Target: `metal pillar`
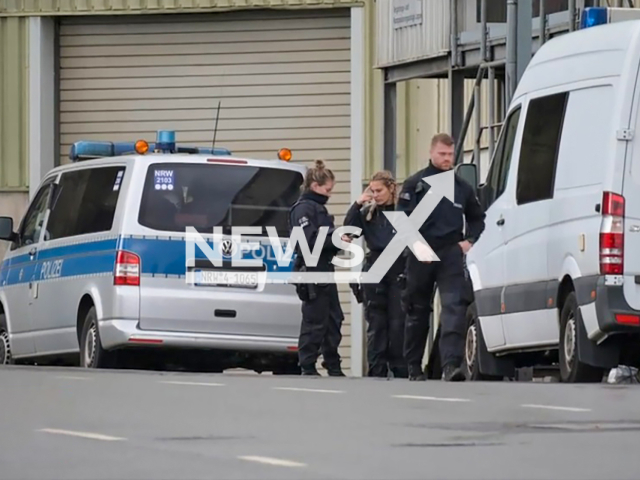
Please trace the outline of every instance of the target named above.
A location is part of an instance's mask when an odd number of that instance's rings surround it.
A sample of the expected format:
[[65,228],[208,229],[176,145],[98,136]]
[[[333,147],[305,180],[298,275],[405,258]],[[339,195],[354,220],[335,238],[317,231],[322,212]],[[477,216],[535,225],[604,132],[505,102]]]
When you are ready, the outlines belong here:
[[481,0],[481,45],[480,54],[482,63],[488,61],[487,48],[487,0]]
[[451,61],[451,66],[455,67],[459,65],[458,50],[458,41],[457,8],[458,4],[457,0],[450,0],[449,4],[450,6],[450,39]]
[[473,163],[477,164],[478,178],[480,178],[481,163],[480,150],[480,141],[482,133],[482,122],[481,115],[482,111],[481,106],[481,83],[477,83],[474,88],[475,129],[474,142],[474,154]]
[[388,170],[396,177],[396,155],[397,125],[397,106],[396,83],[386,83],[384,86],[384,126],[384,152],[383,165],[384,169]]
[[532,0],[517,0],[517,55],[516,59],[517,69],[516,86],[520,80],[527,66],[531,59],[533,51],[532,46],[532,19],[533,15]]
[[449,88],[450,118],[450,135],[457,141],[460,137],[464,121],[465,110],[464,99],[464,76],[462,72],[451,70],[449,72],[449,80],[448,84]]
[[569,18],[569,29],[570,31],[574,31],[576,27],[576,0],[569,0],[568,2]]
[[540,28],[539,26],[540,34],[540,46],[544,45],[546,41],[546,19],[545,4],[545,0],[540,0],[539,14]]
[[507,0],[507,38],[506,42],[507,46],[506,61],[506,77],[507,83],[505,95],[505,104],[509,104],[514,93],[517,81],[517,33],[517,13],[518,9],[517,0]]

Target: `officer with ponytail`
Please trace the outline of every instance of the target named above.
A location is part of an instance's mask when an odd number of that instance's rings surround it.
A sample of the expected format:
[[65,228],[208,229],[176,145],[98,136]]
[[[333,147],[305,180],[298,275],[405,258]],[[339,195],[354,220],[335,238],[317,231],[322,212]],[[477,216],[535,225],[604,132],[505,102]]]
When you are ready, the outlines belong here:
[[[339,300],[337,285],[328,279],[317,283],[300,283],[295,286],[302,303],[302,321],[298,347],[299,363],[303,375],[320,376],[315,366],[320,353],[323,357],[323,366],[330,376],[343,376],[338,348],[342,338],[341,327],[344,317]],[[321,227],[329,228],[324,239],[316,266],[306,265],[299,246],[296,245],[296,260],[294,266],[294,272],[322,273],[328,276],[335,270],[332,259],[340,250],[332,243],[332,236],[335,229],[334,220],[325,206],[331,195],[335,182],[335,177],[332,171],[326,167],[322,160],[316,160],[313,167],[306,171],[301,198],[290,209],[290,225],[292,229],[297,227],[302,228],[310,252],[314,252]]]
[[[403,354],[405,319],[401,301],[401,280],[404,270],[404,257],[400,256],[379,284],[363,284],[362,288],[365,316],[367,323],[367,339],[368,377],[388,377],[390,371],[394,377],[408,378],[407,364]],[[398,187],[390,171],[380,171],[373,176],[367,188],[356,202],[348,210],[345,220],[345,225],[360,227],[368,249],[363,267],[364,272],[368,271],[391,241],[395,234],[394,228],[384,214],[384,211],[395,211]]]

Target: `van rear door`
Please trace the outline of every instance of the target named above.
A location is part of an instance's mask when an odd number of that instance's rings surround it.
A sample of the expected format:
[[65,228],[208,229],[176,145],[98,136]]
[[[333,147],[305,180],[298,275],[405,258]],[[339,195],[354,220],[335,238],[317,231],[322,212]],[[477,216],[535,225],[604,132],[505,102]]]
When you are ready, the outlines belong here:
[[[624,208],[624,259],[624,295],[626,300],[633,309],[640,310],[640,145],[635,145],[633,149],[629,149],[624,170],[623,186]],[[635,132],[640,132],[637,128]]]
[[[298,170],[253,165],[184,162],[150,164],[141,200],[138,222],[158,233],[155,239],[129,238],[131,249],[139,254],[141,263],[140,300],[140,327],[145,330],[158,330],[189,333],[283,337],[298,337],[300,321],[299,301],[292,286],[284,284],[239,284],[252,278],[255,267],[230,267],[229,262],[220,269],[195,245],[196,265],[186,266],[185,228],[192,227],[205,238],[209,238],[209,246],[224,257],[233,254],[237,247],[224,242],[211,243],[214,227],[223,227],[223,233],[230,234],[230,226],[263,227],[265,234],[242,242],[258,242],[264,245],[260,271],[278,272],[279,267],[268,247],[270,243],[264,227],[275,227],[283,244],[288,236],[288,211],[298,197],[303,177]],[[186,272],[190,272],[202,282],[189,283]],[[233,275],[226,275],[220,270],[233,271]],[[243,274],[235,275],[241,269]]]
[[623,290],[626,301],[632,309],[640,310],[640,142],[640,80],[636,75],[635,90],[633,98],[626,102],[631,110],[630,119],[630,133],[634,133],[631,140],[627,142],[627,148],[624,165],[622,172],[622,194],[624,201],[623,244],[623,265],[624,283]]

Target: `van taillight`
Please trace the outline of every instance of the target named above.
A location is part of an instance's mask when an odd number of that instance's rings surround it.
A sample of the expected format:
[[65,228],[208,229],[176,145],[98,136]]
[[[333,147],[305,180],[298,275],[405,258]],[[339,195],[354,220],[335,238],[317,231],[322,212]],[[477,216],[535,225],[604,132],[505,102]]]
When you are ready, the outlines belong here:
[[609,192],[604,192],[602,206],[602,217],[600,233],[600,271],[602,275],[619,275],[623,274],[624,268],[624,223],[625,201],[623,196]]
[[121,285],[140,286],[140,260],[139,256],[130,252],[119,250],[117,252],[114,276],[114,285]]

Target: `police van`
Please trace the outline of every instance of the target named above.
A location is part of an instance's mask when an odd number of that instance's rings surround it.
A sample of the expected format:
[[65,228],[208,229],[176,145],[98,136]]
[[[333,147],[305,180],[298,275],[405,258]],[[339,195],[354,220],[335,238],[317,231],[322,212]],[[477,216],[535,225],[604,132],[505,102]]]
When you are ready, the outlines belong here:
[[[468,311],[465,356],[468,377],[473,380],[498,380],[515,375],[516,368],[557,365],[561,382],[601,382],[608,371],[620,365],[640,366],[640,10],[595,7],[584,9],[580,31],[562,35],[544,44],[528,64],[509,106],[485,183],[478,187],[478,195],[486,213],[486,229],[466,257],[474,292]],[[460,164],[459,173],[477,186],[474,164]]]
[[[218,371],[233,365],[278,373],[297,373],[297,341],[301,321],[300,302],[293,286],[283,282],[265,282],[265,275],[290,273],[295,258],[280,260],[266,234],[269,226],[286,247],[288,209],[298,198],[306,167],[290,163],[291,151],[282,148],[276,160],[239,159],[223,148],[182,147],[175,143],[175,131],[160,131],[155,143],[76,142],[69,153],[72,163],[55,168],[45,176],[16,230],[10,217],[0,217],[0,239],[11,242],[0,268],[0,363],[73,359],[87,368],[124,367],[130,351],[152,348],[159,352],[192,351],[186,358],[199,354]],[[242,240],[258,245],[252,252],[239,247],[237,236],[231,236],[231,228],[238,227],[260,227],[251,235],[243,235]],[[215,228],[222,236],[214,237]]]

